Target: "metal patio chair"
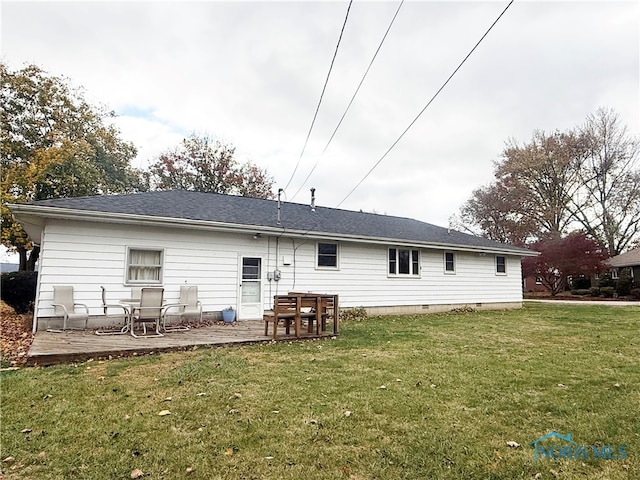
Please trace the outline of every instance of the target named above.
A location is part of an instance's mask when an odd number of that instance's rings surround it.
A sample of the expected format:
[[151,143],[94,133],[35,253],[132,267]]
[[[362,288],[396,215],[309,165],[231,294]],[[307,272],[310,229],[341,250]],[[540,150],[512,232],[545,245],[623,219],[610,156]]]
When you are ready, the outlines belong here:
[[[121,328],[107,329],[101,329],[95,331],[96,335],[116,335],[128,333],[130,325],[129,324],[130,310],[125,305],[118,303],[108,304],[106,300],[106,288],[101,285],[102,293],[102,305],[104,314],[106,319],[115,319],[124,323],[124,324]],[[110,308],[111,310],[118,310],[118,313],[109,313]]]
[[176,315],[179,315],[181,322],[190,317],[194,317],[198,319],[199,322],[202,322],[202,305],[198,298],[198,287],[185,285],[180,287],[180,295],[179,302],[176,304],[167,305],[165,308],[165,314],[163,317],[163,331],[182,331],[189,330],[188,325],[166,325],[167,311],[171,309],[177,309]]
[[49,321],[47,321],[47,326],[46,331],[51,332],[61,332],[71,328],[67,326],[71,322],[75,322],[79,321],[84,323],[83,329],[87,328],[89,313],[87,305],[74,302],[74,292],[72,286],[53,286],[54,294],[53,303],[55,315],[63,318],[62,329],[49,328]]
[[[157,287],[146,287],[141,290],[140,301],[138,305],[132,305],[130,320],[130,332],[132,336],[137,338],[142,337],[160,337],[164,336],[160,331],[160,323],[164,315],[163,299],[164,289]],[[136,324],[142,324],[143,335],[139,335],[135,333],[135,328]],[[147,333],[147,323],[151,323],[155,324],[154,333]]]

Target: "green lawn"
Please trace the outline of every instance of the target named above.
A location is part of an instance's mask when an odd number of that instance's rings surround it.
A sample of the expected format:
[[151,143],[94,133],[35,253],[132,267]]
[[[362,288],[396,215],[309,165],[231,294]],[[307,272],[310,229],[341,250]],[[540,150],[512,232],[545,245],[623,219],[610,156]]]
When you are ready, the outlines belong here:
[[[518,311],[373,318],[344,324],[338,339],[209,349],[45,368],[29,368],[2,373],[1,434],[2,454],[2,471],[5,479],[128,479],[134,469],[141,469],[145,478],[258,479],[536,479],[640,479],[640,308],[634,307],[565,306],[530,304]],[[532,441],[552,431],[571,436],[578,446],[623,448],[625,458],[534,459]],[[549,439],[547,449],[563,443]],[[517,442],[521,447],[509,447],[506,442]]]

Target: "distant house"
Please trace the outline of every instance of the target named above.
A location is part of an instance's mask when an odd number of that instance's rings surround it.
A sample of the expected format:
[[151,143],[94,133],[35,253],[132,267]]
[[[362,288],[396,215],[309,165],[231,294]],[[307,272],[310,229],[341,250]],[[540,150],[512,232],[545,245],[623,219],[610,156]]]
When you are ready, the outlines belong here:
[[273,295],[296,291],[339,294],[341,308],[364,307],[374,314],[401,313],[418,313],[447,310],[462,306],[477,308],[517,308],[522,306],[521,257],[536,254],[526,249],[503,244],[411,219],[330,208],[272,200],[186,191],[164,191],[138,194],[58,199],[11,205],[10,209],[33,240],[41,246],[35,316],[40,319],[52,316],[53,285],[73,285],[77,301],[88,305],[92,316],[101,316],[100,286],[106,286],[109,300],[131,297],[131,286],[164,286],[166,301],[177,301],[180,285],[197,285],[205,312],[218,312],[231,305],[237,309],[239,319],[259,319],[272,304]]
[[619,255],[610,258],[607,262],[611,269],[611,279],[617,279],[622,268],[629,268],[635,285],[640,285],[640,248],[636,248]]

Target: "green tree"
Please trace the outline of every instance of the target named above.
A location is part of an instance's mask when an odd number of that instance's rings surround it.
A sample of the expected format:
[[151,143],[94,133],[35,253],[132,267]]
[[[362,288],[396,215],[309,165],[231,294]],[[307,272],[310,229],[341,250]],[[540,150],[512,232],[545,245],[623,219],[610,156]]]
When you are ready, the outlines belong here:
[[263,170],[249,162],[244,164],[239,163],[234,156],[235,148],[210,139],[206,136],[201,137],[194,134],[190,138],[184,139],[179,146],[161,154],[149,169],[149,183],[152,189],[159,190],[180,189],[264,198],[270,198],[274,196],[272,191],[273,179]]
[[40,249],[33,244],[19,224],[15,223],[7,207],[7,203],[20,203],[51,198],[131,192],[147,189],[140,173],[129,165],[136,152],[134,145],[122,140],[119,132],[108,120],[115,115],[102,107],[89,104],[85,99],[82,90],[72,87],[67,79],[51,76],[34,64],[12,72],[4,63],[0,63],[0,102],[3,108],[0,113],[1,128],[0,141],[2,204],[2,244],[20,255],[20,270],[33,270]]

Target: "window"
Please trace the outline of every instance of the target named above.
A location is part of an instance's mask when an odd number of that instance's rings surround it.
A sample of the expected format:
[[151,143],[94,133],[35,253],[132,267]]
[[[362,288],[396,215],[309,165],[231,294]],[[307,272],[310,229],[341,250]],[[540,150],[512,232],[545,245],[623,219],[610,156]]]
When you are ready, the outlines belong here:
[[537,276],[535,279],[536,286],[537,285],[541,285],[543,284],[543,280],[542,277]]
[[496,274],[506,274],[506,257],[504,256],[496,256]]
[[338,245],[335,243],[317,243],[317,267],[326,268],[338,268]]
[[614,279],[618,279],[619,277],[619,272],[618,268],[613,268],[611,271],[611,278]]
[[153,284],[160,284],[162,280],[163,249],[139,249],[129,248],[127,258],[126,283]]
[[449,274],[455,273],[455,254],[452,252],[445,252],[444,257],[445,269],[445,273],[451,273]]
[[389,248],[388,265],[388,271],[389,275],[409,275],[418,276],[420,272],[419,265],[419,250],[411,249]]

